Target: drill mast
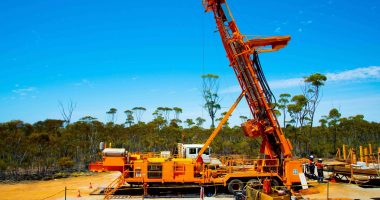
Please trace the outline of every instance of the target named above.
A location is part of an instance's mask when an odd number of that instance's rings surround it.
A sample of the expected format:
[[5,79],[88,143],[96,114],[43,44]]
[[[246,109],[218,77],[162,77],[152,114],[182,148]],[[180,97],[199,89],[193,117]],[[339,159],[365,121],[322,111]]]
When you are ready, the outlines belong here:
[[285,137],[283,132],[273,111],[274,103],[274,96],[271,91],[263,73],[259,59],[258,54],[264,52],[270,52],[278,50],[286,46],[291,36],[280,36],[248,39],[245,35],[241,34],[225,0],[204,0],[203,5],[207,12],[213,12],[219,32],[231,66],[233,69],[250,108],[253,118],[242,124],[243,131],[247,137],[261,137],[262,141],[260,153],[269,159],[277,158],[281,160],[292,157],[292,147],[289,141]]

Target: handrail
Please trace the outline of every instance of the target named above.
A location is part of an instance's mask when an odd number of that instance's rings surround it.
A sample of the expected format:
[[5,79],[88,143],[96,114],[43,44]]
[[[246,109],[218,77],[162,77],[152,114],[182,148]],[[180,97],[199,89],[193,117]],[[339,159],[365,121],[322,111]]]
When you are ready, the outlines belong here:
[[117,178],[108,185],[104,190],[104,195],[105,193],[104,199],[110,199],[111,195],[113,195],[114,192],[124,184],[125,180],[125,175],[130,172],[127,170],[126,170]]

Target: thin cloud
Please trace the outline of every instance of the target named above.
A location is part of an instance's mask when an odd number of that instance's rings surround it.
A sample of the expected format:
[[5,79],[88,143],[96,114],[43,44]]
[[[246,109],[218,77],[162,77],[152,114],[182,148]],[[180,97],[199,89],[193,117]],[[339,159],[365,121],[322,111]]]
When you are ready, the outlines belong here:
[[[36,88],[34,87],[29,87],[25,88],[20,88],[12,90],[12,92],[18,95],[22,96],[26,96],[36,91]],[[18,87],[17,85],[16,87]]]
[[[351,69],[353,70],[348,70],[336,73],[326,73],[327,81],[328,82],[336,82],[360,80],[369,80],[380,79],[380,66],[370,66],[370,67]],[[286,88],[299,87],[303,82],[303,78],[293,78],[289,79],[285,79],[269,81],[269,86],[273,89],[282,89]],[[221,94],[236,93],[240,92],[241,91],[240,86],[236,85],[235,86],[231,86],[221,90]]]
[[293,87],[298,86],[303,82],[303,78],[293,78],[291,79],[287,79],[279,80],[269,81],[269,86],[273,89],[289,88]]
[[309,20],[305,21],[301,21],[300,24],[301,27],[298,28],[298,32],[303,32],[304,28],[305,27],[313,23],[313,21],[312,20]]
[[338,73],[327,73],[326,75],[328,79],[328,81],[338,81],[349,80],[368,79],[376,79],[380,78],[380,66],[369,66],[371,67],[352,69],[354,70],[349,70]]
[[[351,69],[353,70],[348,70],[336,73],[326,73],[327,81],[328,82],[346,81],[363,80],[367,80],[380,79],[380,66],[370,66],[370,67]],[[303,83],[303,78],[293,78],[291,79],[287,79],[271,81],[269,83],[270,87],[274,89],[278,89],[294,87],[299,86]]]

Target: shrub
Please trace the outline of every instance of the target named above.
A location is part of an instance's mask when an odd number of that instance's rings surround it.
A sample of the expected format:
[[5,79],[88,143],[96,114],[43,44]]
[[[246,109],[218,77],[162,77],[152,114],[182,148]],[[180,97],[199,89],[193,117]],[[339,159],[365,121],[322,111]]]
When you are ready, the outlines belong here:
[[63,157],[59,159],[58,163],[60,167],[65,169],[65,168],[67,169],[73,167],[74,163],[72,159],[68,157]]

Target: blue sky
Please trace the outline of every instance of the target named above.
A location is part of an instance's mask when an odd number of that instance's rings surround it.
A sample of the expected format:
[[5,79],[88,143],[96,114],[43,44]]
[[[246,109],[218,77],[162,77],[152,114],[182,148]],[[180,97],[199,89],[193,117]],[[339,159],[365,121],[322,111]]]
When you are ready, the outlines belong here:
[[[156,107],[162,106],[183,108],[181,119],[203,117],[210,121],[206,112],[202,109],[201,86],[201,74],[212,73],[220,75],[220,92],[223,111],[229,107],[238,95],[237,81],[228,63],[219,35],[215,31],[215,23],[211,13],[205,13],[200,1],[173,1],[175,0],[141,2],[137,1],[42,1],[0,1],[0,111],[0,122],[18,119],[31,123],[48,118],[61,118],[57,101],[67,102],[72,99],[77,105],[72,118],[76,120],[86,115],[90,115],[102,121],[106,120],[106,111],[113,106],[119,110],[117,117],[119,124],[126,120],[122,111],[138,106],[142,106],[148,109],[143,118],[148,121]],[[265,73],[276,96],[284,92],[294,94],[302,93],[298,83],[301,78],[316,72],[327,74],[329,79],[323,89],[323,97],[317,113],[318,117],[325,114],[333,107],[339,108],[344,116],[364,114],[367,120],[379,122],[380,82],[380,22],[380,2],[369,0],[362,1],[326,0],[319,1],[279,0],[256,1],[237,0],[229,2],[233,14],[242,33],[252,35],[291,35],[292,39],[287,47],[278,52],[261,55],[261,60]],[[241,102],[231,120],[234,125],[239,123],[238,115],[250,115],[245,102]]]

